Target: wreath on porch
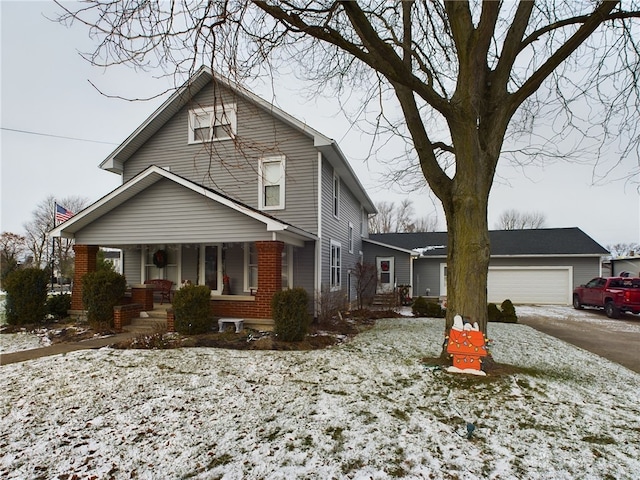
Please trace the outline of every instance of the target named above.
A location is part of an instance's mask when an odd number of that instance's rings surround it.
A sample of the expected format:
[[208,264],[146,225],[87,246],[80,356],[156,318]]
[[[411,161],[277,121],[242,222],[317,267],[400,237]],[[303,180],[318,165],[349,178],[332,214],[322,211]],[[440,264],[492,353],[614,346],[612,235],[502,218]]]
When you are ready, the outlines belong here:
[[164,268],[167,264],[167,254],[165,250],[157,250],[153,255],[153,262],[156,267],[160,268]]

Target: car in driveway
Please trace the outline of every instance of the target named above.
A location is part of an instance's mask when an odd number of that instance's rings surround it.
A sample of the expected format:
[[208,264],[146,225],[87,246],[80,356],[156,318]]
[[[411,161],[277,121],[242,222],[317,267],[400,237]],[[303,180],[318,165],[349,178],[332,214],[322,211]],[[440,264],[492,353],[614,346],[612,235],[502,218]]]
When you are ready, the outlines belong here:
[[573,294],[573,307],[576,309],[581,309],[586,306],[590,307],[603,308],[606,314],[610,318],[618,318],[621,312],[627,312],[636,314],[640,312],[640,278],[618,277],[596,277],[585,284],[575,288]]

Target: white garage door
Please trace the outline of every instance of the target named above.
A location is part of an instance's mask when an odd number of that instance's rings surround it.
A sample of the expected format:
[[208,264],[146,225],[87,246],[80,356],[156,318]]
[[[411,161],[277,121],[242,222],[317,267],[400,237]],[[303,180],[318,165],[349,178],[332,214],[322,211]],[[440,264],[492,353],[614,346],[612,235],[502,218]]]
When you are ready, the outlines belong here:
[[572,281],[572,267],[561,267],[490,267],[488,277],[488,302],[499,304],[506,299],[510,299],[513,303],[550,304],[571,305]]

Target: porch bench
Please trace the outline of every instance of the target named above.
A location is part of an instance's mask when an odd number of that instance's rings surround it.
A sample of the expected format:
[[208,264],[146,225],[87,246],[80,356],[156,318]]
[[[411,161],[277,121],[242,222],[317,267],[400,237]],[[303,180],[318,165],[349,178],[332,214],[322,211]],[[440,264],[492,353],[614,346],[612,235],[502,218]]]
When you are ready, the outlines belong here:
[[144,283],[148,285],[153,285],[154,293],[159,293],[161,297],[161,301],[160,304],[162,305],[165,300],[169,303],[171,303],[171,294],[173,283],[172,281],[164,279],[153,279],[147,280]]
[[244,319],[236,318],[219,318],[218,321],[219,328],[219,332],[223,332],[224,330],[224,324],[227,323],[233,323],[235,326],[235,333],[240,333],[243,329],[243,327]]

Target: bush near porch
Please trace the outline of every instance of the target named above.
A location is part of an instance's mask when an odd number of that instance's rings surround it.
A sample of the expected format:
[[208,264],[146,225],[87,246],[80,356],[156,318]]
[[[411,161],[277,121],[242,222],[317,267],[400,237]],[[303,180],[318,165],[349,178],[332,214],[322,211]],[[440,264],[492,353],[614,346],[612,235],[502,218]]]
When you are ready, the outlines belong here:
[[211,313],[210,300],[210,287],[203,285],[185,285],[174,293],[172,304],[175,317],[175,328],[178,333],[185,334],[200,334],[210,331],[213,321]]

